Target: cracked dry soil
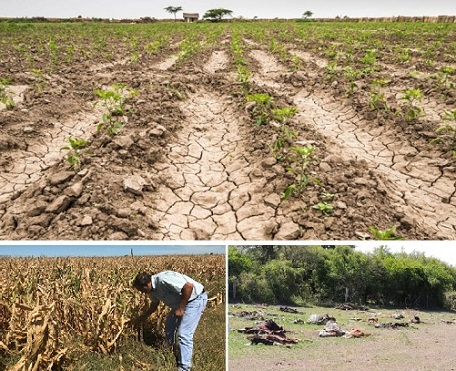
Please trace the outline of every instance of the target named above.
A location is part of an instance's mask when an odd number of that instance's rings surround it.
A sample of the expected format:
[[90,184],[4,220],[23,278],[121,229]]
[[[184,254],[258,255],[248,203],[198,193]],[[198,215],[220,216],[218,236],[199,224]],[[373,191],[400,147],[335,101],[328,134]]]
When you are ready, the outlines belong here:
[[[281,194],[294,179],[286,170],[287,164],[272,158],[269,148],[275,133],[271,128],[254,126],[236,85],[229,47],[221,45],[212,50],[208,48],[183,64],[176,64],[177,58],[173,49],[146,58],[132,65],[120,58],[118,63],[96,65],[89,69],[83,65],[65,66],[58,74],[45,76],[50,89],[44,94],[36,94],[32,88],[34,81],[32,76],[19,72],[14,81],[29,87],[22,92],[24,99],[12,110],[1,110],[0,239],[64,239],[237,240],[348,240],[368,237],[369,225],[384,229],[395,225],[402,236],[408,239],[453,239],[455,235],[454,171],[435,159],[439,152],[421,151],[412,137],[400,136],[388,125],[376,127],[352,106],[319,86],[322,62],[308,67],[305,76],[291,74],[267,52],[251,45],[249,68],[254,71],[252,81],[255,91],[268,91],[276,100],[297,106],[299,113],[292,124],[298,133],[297,143],[315,145],[315,161],[308,169],[320,182],[309,186],[301,197],[284,200]],[[129,111],[125,118],[126,124],[118,136],[111,138],[94,130],[101,112],[94,108],[93,86],[108,86],[119,81],[137,89],[140,94],[128,101]],[[71,169],[65,160],[65,152],[60,150],[69,136],[88,139],[90,155],[83,157],[81,169]],[[323,192],[333,194],[334,212],[327,216],[313,208]]]

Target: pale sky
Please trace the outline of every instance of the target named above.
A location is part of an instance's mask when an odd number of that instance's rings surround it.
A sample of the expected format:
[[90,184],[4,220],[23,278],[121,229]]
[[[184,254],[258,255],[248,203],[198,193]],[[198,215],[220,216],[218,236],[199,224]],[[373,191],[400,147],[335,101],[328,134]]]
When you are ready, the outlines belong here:
[[[197,12],[202,16],[208,9],[219,8],[225,8],[233,11],[233,17],[253,18],[255,15],[259,18],[300,18],[304,12],[308,10],[314,13],[313,17],[318,18],[342,16],[356,17],[405,16],[419,16],[456,15],[456,6],[454,0],[386,0],[378,1],[356,0],[309,0],[305,1],[291,0],[152,0],[78,0],[74,1],[56,0],[0,0],[0,17],[31,17],[35,16],[68,18],[77,16],[107,18],[138,18],[148,16],[160,19],[165,18],[173,18],[173,16],[162,9],[169,6],[181,6],[185,12]],[[178,12],[177,17],[182,18],[182,12]]]
[[404,251],[405,253],[409,254],[415,251],[424,253],[428,257],[434,257],[447,263],[456,268],[456,241],[362,241],[364,242],[354,243],[356,251],[365,252],[372,252],[377,247],[381,245],[388,247],[391,252],[395,253]]
[[225,254],[225,245],[197,244],[180,245],[144,243],[140,244],[136,242],[130,244],[118,241],[108,243],[91,241],[87,243],[80,242],[80,243],[49,241],[51,242],[27,244],[23,242],[16,243],[0,244],[0,256],[21,256],[25,257],[30,256],[46,256],[50,257],[63,256],[122,256],[130,254],[130,249],[133,248],[134,255],[166,255],[199,254],[206,254],[210,253],[217,254]]

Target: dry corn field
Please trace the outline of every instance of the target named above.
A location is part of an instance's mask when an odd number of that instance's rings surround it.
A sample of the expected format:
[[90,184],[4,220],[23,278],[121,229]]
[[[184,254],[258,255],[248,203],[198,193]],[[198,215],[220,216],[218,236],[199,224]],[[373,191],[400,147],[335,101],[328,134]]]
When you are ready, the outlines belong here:
[[[121,370],[162,370],[173,369],[174,360],[171,350],[164,346],[164,322],[168,309],[161,303],[158,309],[143,325],[136,320],[148,304],[146,296],[131,288],[131,281],[140,270],[155,273],[164,270],[175,270],[186,274],[204,284],[209,296],[208,306],[195,335],[195,349],[194,358],[195,370],[225,370],[225,308],[223,304],[225,295],[225,257],[221,255],[186,256],[77,258],[0,258],[0,369],[19,370],[99,369],[114,368]],[[205,361],[203,354],[212,353],[210,362]]]

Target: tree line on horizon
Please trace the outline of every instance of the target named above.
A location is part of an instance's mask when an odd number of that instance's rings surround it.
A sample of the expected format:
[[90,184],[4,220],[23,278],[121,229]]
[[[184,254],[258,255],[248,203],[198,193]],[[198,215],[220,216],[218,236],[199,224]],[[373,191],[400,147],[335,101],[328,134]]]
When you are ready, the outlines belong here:
[[[204,16],[203,14],[203,19],[207,19],[213,21],[219,21],[223,19],[224,17],[232,15],[233,11],[223,8],[218,8],[214,9],[211,9],[205,12]],[[171,14],[174,14],[174,18],[176,21],[176,16],[177,12],[182,11],[184,11],[183,10],[182,6],[169,6],[164,8],[165,11]]]
[[231,300],[236,302],[299,305],[309,304],[330,305],[347,302],[366,305],[390,306],[404,308],[442,309],[456,309],[456,269],[437,258],[427,257],[421,253],[393,253],[382,245],[369,254],[358,252],[351,246],[266,246],[229,246],[228,253],[229,294]]
[[[228,9],[222,8],[216,8],[214,9],[210,9],[206,11],[202,18],[212,21],[219,21],[228,16],[232,16],[233,11]],[[182,6],[169,6],[164,8],[165,11],[169,13],[174,15],[174,19],[176,20],[176,13],[183,10]],[[302,19],[306,20],[313,16],[313,11],[307,10],[302,15]]]

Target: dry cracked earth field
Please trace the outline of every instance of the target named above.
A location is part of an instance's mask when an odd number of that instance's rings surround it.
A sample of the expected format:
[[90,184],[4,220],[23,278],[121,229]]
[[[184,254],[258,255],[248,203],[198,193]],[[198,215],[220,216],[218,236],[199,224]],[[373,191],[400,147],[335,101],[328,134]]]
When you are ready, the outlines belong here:
[[[365,101],[345,97],[342,81],[324,79],[327,62],[321,55],[287,44],[288,52],[301,60],[301,67],[292,71],[289,64],[280,60],[265,47],[248,37],[243,38],[252,91],[269,93],[275,101],[295,106],[298,113],[289,125],[298,133],[297,144],[315,146],[314,160],[307,171],[319,181],[308,185],[301,196],[282,199],[283,192],[295,177],[286,171],[288,164],[273,157],[269,149],[276,133],[272,127],[254,125],[237,79],[230,43],[232,35],[228,27],[214,45],[206,45],[188,59],[179,64],[178,40],[156,53],[144,55],[133,62],[119,52],[115,61],[107,63],[99,57],[60,65],[51,73],[31,73],[10,49],[1,56],[0,75],[9,77],[13,82],[9,88],[16,103],[11,111],[0,105],[0,239],[188,240],[347,240],[372,238],[368,227],[384,230],[396,226],[398,235],[406,239],[454,239],[456,235],[455,158],[439,147],[430,145],[429,138],[439,123],[439,112],[455,108],[455,96],[450,94],[445,102],[427,94],[423,102],[426,118],[412,125],[394,117],[372,113]],[[124,126],[118,135],[112,137],[95,130],[103,112],[93,91],[120,82],[139,93],[127,99]],[[392,63],[384,65],[383,74],[391,81],[384,89],[387,96],[396,97],[409,73],[407,67]],[[72,169],[66,160],[67,151],[61,149],[70,137],[86,139],[89,143],[79,169]],[[313,207],[322,201],[321,194],[331,194],[334,210],[328,216]],[[364,84],[357,82],[358,96],[363,97]]]

